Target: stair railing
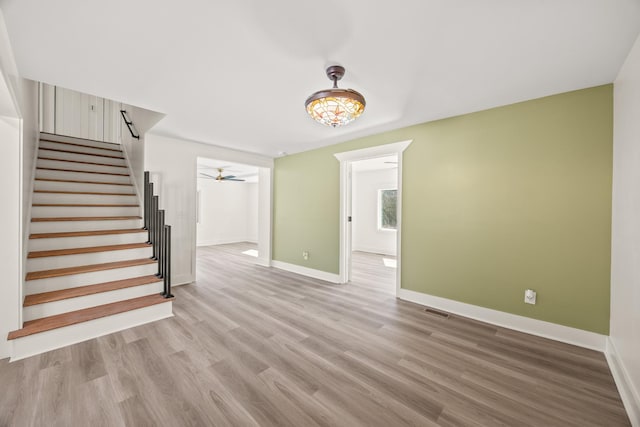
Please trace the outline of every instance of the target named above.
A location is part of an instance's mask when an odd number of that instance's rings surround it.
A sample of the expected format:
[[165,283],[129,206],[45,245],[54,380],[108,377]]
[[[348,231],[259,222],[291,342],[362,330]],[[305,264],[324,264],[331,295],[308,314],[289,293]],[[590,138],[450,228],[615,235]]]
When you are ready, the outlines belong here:
[[144,171],[144,229],[148,231],[148,239],[147,243],[152,245],[153,250],[151,259],[158,261],[158,271],[155,276],[163,279],[164,286],[162,295],[166,298],[172,298],[171,289],[171,226],[165,223],[165,211],[159,208],[159,200],[158,195],[154,195],[154,185],[150,180],[150,175],[148,171]]
[[121,115],[130,133],[133,138],[140,139],[140,136],[132,120],[128,118],[128,114],[126,110],[120,110]]

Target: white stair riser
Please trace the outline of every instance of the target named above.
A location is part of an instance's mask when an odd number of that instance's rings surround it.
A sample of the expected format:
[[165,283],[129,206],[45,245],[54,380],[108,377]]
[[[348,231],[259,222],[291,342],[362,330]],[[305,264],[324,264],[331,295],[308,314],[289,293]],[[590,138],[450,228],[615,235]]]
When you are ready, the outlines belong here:
[[134,190],[132,185],[120,185],[98,184],[92,184],[72,182],[66,182],[48,181],[36,180],[34,183],[34,190],[55,191],[65,191],[88,192],[109,192],[127,194],[133,194]]
[[32,206],[32,218],[38,218],[61,217],[83,217],[116,216],[138,216],[141,210],[137,207],[72,207],[36,206]]
[[61,159],[90,162],[96,162],[117,165],[126,165],[125,159],[110,157],[89,155],[54,151],[45,149],[40,149],[38,153],[38,157],[43,157]]
[[131,183],[130,176],[99,174],[76,172],[71,172],[57,171],[42,169],[36,169],[36,178],[85,181],[96,182],[119,183],[127,184]]
[[[77,170],[87,170],[96,172],[115,173],[121,174],[128,173],[128,168],[115,166],[107,166],[91,164],[70,162],[59,160],[47,160],[39,159],[37,162],[37,168],[44,168],[68,169]],[[98,159],[92,163],[101,163]]]
[[132,278],[147,275],[156,274],[158,270],[157,263],[135,266],[87,273],[25,281],[25,295],[41,293],[76,287]]
[[158,282],[149,284],[137,286],[73,298],[25,307],[23,309],[23,320],[28,321],[64,313],[125,300],[149,295],[162,293],[163,289],[163,282]]
[[37,204],[44,203],[64,204],[68,203],[75,204],[134,204],[138,203],[138,199],[134,194],[126,195],[106,195],[84,194],[47,193],[34,193],[33,198],[33,203]]
[[12,340],[12,353],[11,362],[31,356],[112,333],[173,316],[172,311],[172,300],[167,302],[85,322],[57,329]]
[[74,267],[97,264],[135,259],[150,258],[152,255],[152,247],[146,247],[144,248],[139,248],[100,252],[69,255],[47,257],[35,258],[28,258],[26,271],[29,272],[61,268]]
[[131,219],[129,220],[115,220],[93,221],[58,221],[36,222],[32,222],[30,226],[30,233],[46,233],[63,232],[86,231],[125,229],[142,228],[142,219]]
[[28,245],[29,251],[38,251],[60,249],[76,248],[100,246],[134,243],[143,243],[147,241],[148,237],[148,232],[142,232],[105,235],[69,237],[51,238],[46,238],[30,239]]
[[115,156],[122,157],[121,151],[114,151],[107,149],[84,146],[75,145],[71,145],[63,143],[52,142],[46,141],[40,141],[40,148],[41,148],[70,151],[102,155],[107,156]]
[[41,133],[40,137],[42,141],[41,143],[48,141],[57,141],[74,143],[97,148],[122,149],[120,148],[122,147],[118,144],[104,142],[66,136],[49,134]]

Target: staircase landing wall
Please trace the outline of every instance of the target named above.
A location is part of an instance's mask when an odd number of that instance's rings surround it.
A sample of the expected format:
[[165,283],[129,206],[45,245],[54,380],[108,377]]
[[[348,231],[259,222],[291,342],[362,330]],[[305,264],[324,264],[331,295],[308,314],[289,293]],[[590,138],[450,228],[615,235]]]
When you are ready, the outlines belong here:
[[10,348],[6,338],[8,331],[20,326],[21,288],[26,255],[23,237],[28,231],[31,187],[34,171],[34,158],[37,148],[37,84],[18,76],[5,26],[4,19],[0,11],[0,159],[2,159],[0,195],[3,205],[0,211],[0,222],[3,228],[0,250],[0,271],[3,275],[0,284],[0,359],[10,356]]

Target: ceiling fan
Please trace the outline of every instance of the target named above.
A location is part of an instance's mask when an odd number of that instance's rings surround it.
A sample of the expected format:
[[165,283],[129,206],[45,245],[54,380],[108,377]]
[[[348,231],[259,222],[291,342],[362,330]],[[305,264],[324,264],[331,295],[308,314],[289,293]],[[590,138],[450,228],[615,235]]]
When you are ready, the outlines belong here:
[[210,179],[214,179],[218,181],[244,181],[246,180],[237,178],[233,175],[231,175],[223,176],[223,174],[224,168],[217,168],[218,172],[219,172],[217,176],[210,175],[202,172],[199,174]]

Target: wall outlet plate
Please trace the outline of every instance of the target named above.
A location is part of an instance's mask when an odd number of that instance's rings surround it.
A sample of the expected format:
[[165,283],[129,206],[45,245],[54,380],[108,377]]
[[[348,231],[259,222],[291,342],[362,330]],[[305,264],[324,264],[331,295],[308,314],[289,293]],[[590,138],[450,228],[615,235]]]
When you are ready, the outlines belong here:
[[536,292],[530,289],[527,289],[525,292],[524,302],[530,304],[536,304],[536,299],[537,295]]
[[308,260],[309,258],[309,252],[307,251],[305,251],[302,253],[303,259]]

